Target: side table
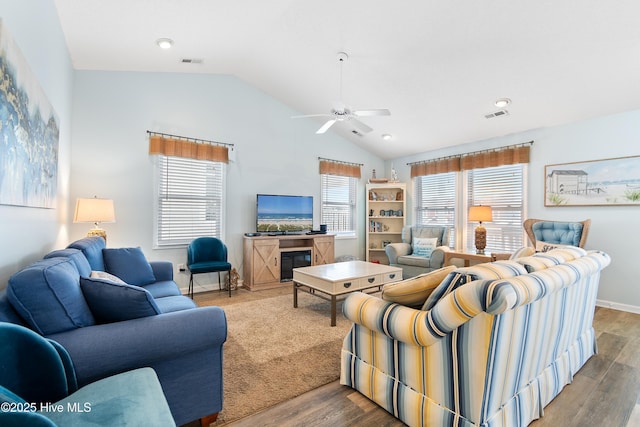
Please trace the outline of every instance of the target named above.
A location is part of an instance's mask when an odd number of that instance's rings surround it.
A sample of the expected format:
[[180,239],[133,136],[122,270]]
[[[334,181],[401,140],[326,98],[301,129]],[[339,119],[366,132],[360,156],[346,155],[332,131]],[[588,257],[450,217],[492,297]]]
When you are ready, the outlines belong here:
[[479,254],[468,252],[463,252],[449,251],[445,253],[443,266],[453,265],[451,259],[459,259],[463,260],[465,268],[466,267],[470,266],[472,261],[477,261],[474,263],[480,263],[491,262],[499,260],[508,260],[512,254],[506,253],[501,253]]

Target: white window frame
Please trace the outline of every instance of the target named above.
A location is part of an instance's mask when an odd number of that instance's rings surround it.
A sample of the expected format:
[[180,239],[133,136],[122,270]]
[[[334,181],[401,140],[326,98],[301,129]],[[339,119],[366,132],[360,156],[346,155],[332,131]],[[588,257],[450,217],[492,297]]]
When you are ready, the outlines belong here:
[[[327,224],[327,231],[333,233],[339,238],[352,237],[356,237],[357,223],[357,201],[358,179],[354,177],[343,176],[328,174],[320,174],[321,185],[320,198],[320,224]],[[341,215],[335,211],[346,208],[349,209],[347,213]]]
[[226,163],[159,155],[154,159],[155,177],[154,206],[154,237],[153,248],[158,249],[184,247],[197,237],[208,236],[224,239],[226,216]]
[[[475,251],[474,242],[474,229],[479,224],[467,222],[469,206],[482,204],[492,206],[494,222],[482,224],[487,228],[487,253],[496,252],[512,252],[526,244],[522,222],[526,215],[527,196],[526,192],[528,171],[527,164],[518,164],[495,167],[491,170],[475,169],[479,172],[475,176],[491,174],[494,168],[499,174],[499,169],[515,171],[521,170],[521,179],[515,179],[521,186],[521,202],[520,206],[504,203],[505,187],[501,187],[495,194],[476,192],[469,188],[469,182],[474,176],[474,170],[459,172],[452,172],[415,177],[413,181],[414,185],[414,225],[446,225],[451,227],[451,220],[442,222],[441,218],[454,217],[454,224],[450,231],[449,247],[458,248],[471,252]],[[446,194],[455,191],[455,201],[450,208],[451,202],[446,206],[438,202],[447,198],[437,196],[423,200],[424,186]],[[428,211],[432,212],[428,215],[434,219],[429,221],[424,213]],[[506,236],[506,240],[498,238],[501,234]],[[503,228],[508,228],[506,233],[501,232]],[[507,181],[501,181],[503,185]],[[514,191],[513,187],[508,191]],[[503,246],[502,241],[507,242]]]

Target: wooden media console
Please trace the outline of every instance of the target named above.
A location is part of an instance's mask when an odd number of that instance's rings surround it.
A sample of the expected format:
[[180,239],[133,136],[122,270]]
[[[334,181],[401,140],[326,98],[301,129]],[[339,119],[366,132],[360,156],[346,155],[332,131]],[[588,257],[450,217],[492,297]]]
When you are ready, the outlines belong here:
[[266,235],[258,236],[245,236],[243,252],[243,286],[251,291],[291,285],[290,275],[286,274],[282,278],[282,254],[290,253],[303,254],[309,251],[310,259],[310,265],[318,265],[334,263],[334,235],[325,234],[299,235],[284,235],[270,236]]

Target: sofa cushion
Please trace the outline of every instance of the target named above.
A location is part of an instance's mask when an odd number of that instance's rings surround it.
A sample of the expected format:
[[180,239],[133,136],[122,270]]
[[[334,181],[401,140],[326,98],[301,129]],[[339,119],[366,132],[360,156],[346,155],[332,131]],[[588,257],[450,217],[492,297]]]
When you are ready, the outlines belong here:
[[130,248],[105,248],[102,250],[104,261],[106,271],[118,277],[127,283],[132,285],[141,286],[155,282],[155,278],[151,266],[144,255],[140,247],[134,247]]
[[73,261],[68,258],[55,257],[38,261],[26,268],[11,276],[7,289],[7,297],[13,307],[32,329],[42,335],[48,335],[95,324],[95,320],[82,293],[79,282],[79,273]]
[[156,315],[162,313],[161,312],[150,293],[143,288],[138,286],[120,283],[104,279],[90,278],[80,277],[80,283],[81,287],[88,304],[92,311],[97,321],[101,323],[107,323],[127,320]]
[[403,256],[399,256],[396,263],[403,265],[407,265],[411,266],[429,268],[430,266],[430,258],[420,257],[422,256],[408,255]]
[[80,275],[86,277],[90,275],[91,271],[91,267],[87,259],[84,255],[83,252],[78,249],[71,248],[62,249],[53,251],[44,256],[44,259],[52,258],[57,257],[65,257],[71,259],[74,263]]
[[157,306],[162,313],[167,313],[176,311],[180,311],[190,309],[198,307],[197,306],[194,301],[189,298],[185,296],[168,296],[166,297],[158,298],[154,300]]
[[566,222],[544,221],[533,223],[532,230],[537,241],[539,241],[576,246],[579,246],[580,240],[584,226],[579,222]]
[[524,266],[529,273],[536,271],[538,271],[580,258],[586,255],[587,253],[584,249],[572,246],[566,246],[562,248],[553,249],[547,252],[538,252],[531,256],[519,258],[515,261]]
[[155,299],[172,296],[178,296],[182,295],[178,287],[175,282],[171,281],[159,281],[157,282],[142,286],[145,290],[149,291],[154,298]]
[[76,241],[67,246],[69,248],[73,248],[82,251],[90,265],[92,270],[105,271],[103,259],[102,250],[105,246],[105,240],[101,237],[94,236],[92,237],[87,237]]
[[511,260],[515,260],[519,258],[531,256],[535,253],[535,249],[529,246],[525,246],[517,250],[511,255],[509,259]]
[[437,247],[438,239],[434,237],[432,238],[422,238],[414,237],[412,243],[413,255],[421,257],[429,258],[434,249]]
[[382,288],[382,299],[410,307],[419,308],[423,305],[427,298],[449,273],[457,268],[454,266],[447,266],[415,277],[398,282],[386,284]]
[[509,278],[523,274],[527,274],[527,270],[520,264],[514,261],[497,261],[497,262],[478,264],[470,267],[459,268],[449,274],[435,290],[430,295],[425,302],[422,308],[424,310],[430,310],[444,297],[459,287],[472,281],[482,279],[487,280]]

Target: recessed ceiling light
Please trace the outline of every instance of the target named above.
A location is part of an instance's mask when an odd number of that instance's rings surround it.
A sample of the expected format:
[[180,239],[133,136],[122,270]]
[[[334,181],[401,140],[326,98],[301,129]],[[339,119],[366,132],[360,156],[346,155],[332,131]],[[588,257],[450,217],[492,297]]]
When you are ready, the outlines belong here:
[[386,133],[381,135],[382,139],[386,141],[392,139],[392,135],[390,134],[386,134]]
[[495,106],[499,108],[503,108],[505,107],[511,103],[511,99],[507,98],[498,98],[495,102]]
[[171,39],[167,38],[161,38],[156,40],[156,43],[160,48],[165,49],[170,49],[172,46],[174,42]]

